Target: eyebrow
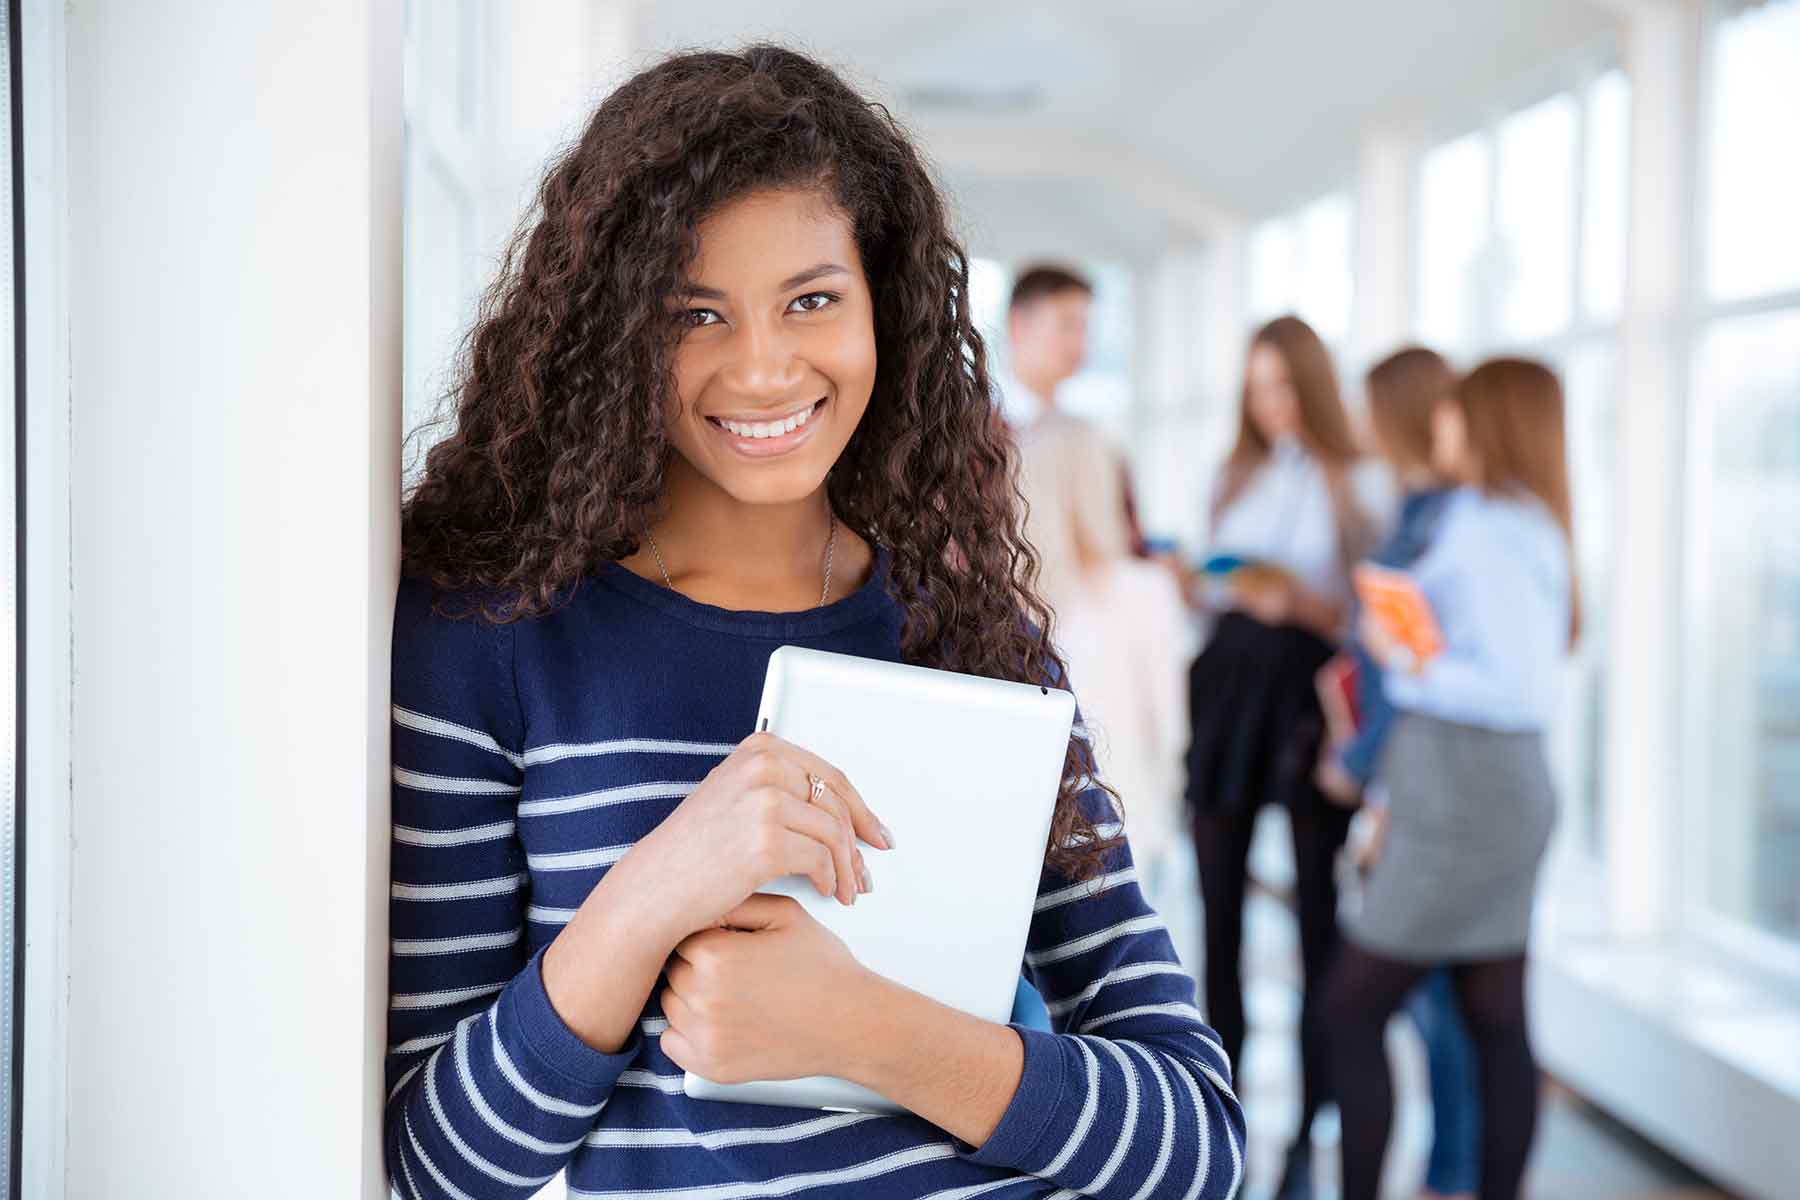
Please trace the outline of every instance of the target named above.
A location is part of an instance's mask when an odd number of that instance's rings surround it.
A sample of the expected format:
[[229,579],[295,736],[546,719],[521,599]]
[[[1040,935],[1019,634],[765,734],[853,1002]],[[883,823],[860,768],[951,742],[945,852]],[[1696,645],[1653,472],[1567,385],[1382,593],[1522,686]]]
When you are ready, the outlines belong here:
[[[837,263],[825,262],[814,265],[787,278],[779,284],[778,290],[785,291],[800,287],[824,277],[836,274],[849,275],[848,269]],[[690,281],[685,287],[685,295],[690,298],[720,300],[725,299],[725,293],[717,289]]]

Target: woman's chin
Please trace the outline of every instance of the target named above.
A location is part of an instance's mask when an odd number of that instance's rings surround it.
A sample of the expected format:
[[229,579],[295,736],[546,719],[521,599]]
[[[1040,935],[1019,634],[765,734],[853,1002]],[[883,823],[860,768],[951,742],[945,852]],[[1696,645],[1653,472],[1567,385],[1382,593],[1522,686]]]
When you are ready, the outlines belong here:
[[805,500],[817,493],[823,484],[826,473],[824,469],[797,462],[757,471],[734,471],[714,477],[714,482],[735,500],[745,505],[768,506],[789,504]]

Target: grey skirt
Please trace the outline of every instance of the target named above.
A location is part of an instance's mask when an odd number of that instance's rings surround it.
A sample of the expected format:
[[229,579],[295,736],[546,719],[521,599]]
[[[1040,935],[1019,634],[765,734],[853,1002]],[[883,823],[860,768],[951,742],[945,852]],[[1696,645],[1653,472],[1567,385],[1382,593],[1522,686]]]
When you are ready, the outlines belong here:
[[1401,961],[1427,963],[1505,957],[1525,950],[1537,878],[1555,820],[1556,804],[1540,734],[1499,732],[1404,712],[1397,716],[1377,774],[1388,795],[1391,817],[1382,852],[1366,880],[1360,905],[1344,919],[1346,932],[1357,944],[1379,955]]

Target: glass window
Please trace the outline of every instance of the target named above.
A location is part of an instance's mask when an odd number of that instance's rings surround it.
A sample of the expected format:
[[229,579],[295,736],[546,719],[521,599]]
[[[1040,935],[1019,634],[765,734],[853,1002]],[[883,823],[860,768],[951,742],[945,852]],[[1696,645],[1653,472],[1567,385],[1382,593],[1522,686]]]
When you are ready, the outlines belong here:
[[1703,903],[1720,913],[1782,935],[1800,937],[1800,755],[1800,311],[1789,310],[1716,321],[1705,333],[1695,353],[1690,451],[1687,653],[1688,745],[1696,795],[1703,795],[1701,886]]
[[1497,306],[1497,331],[1502,339],[1529,342],[1566,328],[1571,318],[1574,247],[1575,148],[1577,107],[1572,96],[1563,93],[1509,116],[1498,129],[1493,248]]
[[997,375],[1007,363],[1006,320],[1011,284],[1010,274],[1004,264],[992,259],[971,256],[969,263],[970,314],[972,322],[982,337],[988,354],[990,372]]
[[1300,253],[1295,291],[1295,309],[1326,342],[1341,344],[1349,335],[1353,284],[1351,202],[1347,194],[1336,193],[1320,199],[1301,211],[1296,220]]
[[1575,560],[1582,611],[1582,635],[1570,662],[1563,717],[1552,737],[1558,748],[1563,793],[1573,801],[1575,842],[1588,854],[1599,856],[1604,848],[1603,814],[1605,739],[1605,668],[1609,645],[1609,612],[1614,524],[1614,453],[1618,434],[1615,345],[1607,339],[1583,344],[1569,354],[1564,372],[1567,450],[1572,489]]
[[1613,70],[1599,78],[1587,88],[1584,131],[1584,181],[1583,232],[1580,259],[1582,308],[1589,321],[1606,322],[1617,318],[1621,305],[1625,272],[1624,261],[1628,217],[1627,186],[1630,92],[1623,71]]
[[1419,252],[1416,325],[1424,341],[1452,352],[1468,349],[1480,333],[1477,266],[1487,236],[1491,161],[1488,142],[1481,133],[1468,135],[1429,151],[1421,162],[1419,192]]
[[1345,192],[1326,195],[1292,214],[1263,222],[1252,229],[1248,240],[1247,263],[1250,317],[1258,322],[1287,313],[1299,314],[1326,342],[1341,343],[1349,334],[1353,281],[1351,200]]
[[1742,11],[1717,27],[1713,53],[1705,178],[1709,188],[1705,199],[1708,290],[1715,300],[1733,300],[1800,287],[1800,154],[1795,151],[1800,115],[1800,0],[1782,0]]
[[408,4],[406,14],[420,69],[413,83],[412,96],[415,108],[428,111],[432,125],[472,133],[475,118],[476,94],[477,11],[473,0],[435,0],[431,3]]
[[1262,321],[1293,310],[1296,305],[1297,281],[1299,274],[1300,244],[1295,222],[1288,217],[1262,222],[1253,229],[1248,240],[1247,261],[1250,314],[1253,320]]
[[[405,54],[403,272],[405,295],[403,343],[403,420],[408,434],[439,413],[445,393],[453,385],[459,343],[475,317],[480,285],[477,242],[478,192],[471,150],[478,82],[476,77],[479,43],[476,6],[468,0],[448,4],[408,4]],[[404,479],[409,483],[421,468],[428,446],[420,439],[405,446]],[[447,423],[431,428],[433,439],[450,433]]]

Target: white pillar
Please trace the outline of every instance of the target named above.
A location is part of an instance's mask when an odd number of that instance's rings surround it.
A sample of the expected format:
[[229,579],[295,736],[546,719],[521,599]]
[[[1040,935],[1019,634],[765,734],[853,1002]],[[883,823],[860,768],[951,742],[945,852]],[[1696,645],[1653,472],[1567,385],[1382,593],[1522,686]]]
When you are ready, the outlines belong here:
[[1139,465],[1147,519],[1157,531],[1175,536],[1189,552],[1197,551],[1206,531],[1206,504],[1217,469],[1229,448],[1237,426],[1243,363],[1249,330],[1246,285],[1246,231],[1240,223],[1223,223],[1204,246],[1181,254],[1171,266],[1185,279],[1180,290],[1189,300],[1172,316],[1177,322],[1171,332],[1183,343],[1178,393],[1164,393],[1164,400],[1171,403],[1141,445]]
[[304,5],[84,0],[67,11],[69,304],[72,425],[73,823],[69,995],[67,1196],[386,1196],[379,1137],[385,1033],[388,806],[388,666],[396,569],[400,356],[401,0],[322,0]]
[[1703,0],[1673,0],[1665,4],[1635,6],[1628,12],[1623,39],[1624,64],[1632,86],[1626,286],[1622,338],[1618,503],[1614,541],[1617,562],[1607,606],[1613,617],[1607,684],[1605,832],[1610,916],[1615,933],[1629,937],[1652,937],[1668,931],[1679,907],[1680,665],[1681,542],[1688,329],[1684,318],[1691,287],[1693,184],[1696,174],[1699,63],[1703,29]]
[[1354,298],[1353,323],[1345,370],[1346,384],[1356,379],[1373,363],[1408,341],[1413,330],[1416,146],[1413,139],[1393,130],[1374,130],[1365,135],[1359,150],[1354,209]]
[[1140,519],[1148,533],[1190,543],[1196,532],[1192,492],[1195,469],[1193,429],[1202,407],[1201,338],[1209,316],[1202,297],[1207,253],[1200,247],[1184,243],[1169,246],[1141,275],[1136,301],[1137,385],[1131,434],[1134,488]]
[[[624,78],[633,65],[633,7],[629,0],[536,0],[524,6],[485,0],[466,13],[460,5],[413,4],[413,48],[408,87],[413,189],[408,208],[406,286],[408,430],[434,414],[454,380],[457,350],[476,314],[478,296],[492,282],[505,247],[534,206],[536,192],[552,156],[578,136],[601,99]],[[419,468],[426,445],[409,445],[409,470]]]

